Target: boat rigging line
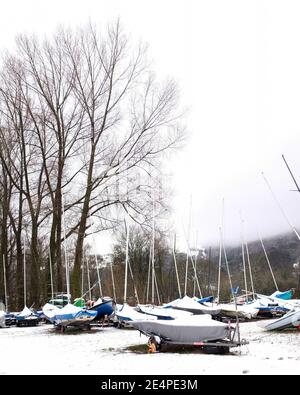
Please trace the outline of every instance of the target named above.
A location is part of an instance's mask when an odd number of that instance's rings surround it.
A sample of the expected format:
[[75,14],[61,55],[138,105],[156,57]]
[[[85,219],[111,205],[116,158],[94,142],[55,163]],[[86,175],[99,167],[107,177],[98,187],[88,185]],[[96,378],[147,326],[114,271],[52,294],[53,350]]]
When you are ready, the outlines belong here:
[[262,175],[273,197],[273,198],[282,214],[285,219],[297,237],[300,242],[300,236],[298,232],[294,226],[291,223],[287,215],[283,209],[276,196],[272,189],[272,188],[266,177],[262,171]]

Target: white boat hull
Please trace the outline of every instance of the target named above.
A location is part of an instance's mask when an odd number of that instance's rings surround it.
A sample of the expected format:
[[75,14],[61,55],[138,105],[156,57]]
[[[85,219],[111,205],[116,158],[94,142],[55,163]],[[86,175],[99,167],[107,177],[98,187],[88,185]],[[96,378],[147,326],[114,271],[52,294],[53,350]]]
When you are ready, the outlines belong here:
[[282,330],[290,328],[295,328],[300,327],[300,309],[298,310],[289,312],[280,318],[272,322],[265,326],[265,329],[269,331],[276,330]]

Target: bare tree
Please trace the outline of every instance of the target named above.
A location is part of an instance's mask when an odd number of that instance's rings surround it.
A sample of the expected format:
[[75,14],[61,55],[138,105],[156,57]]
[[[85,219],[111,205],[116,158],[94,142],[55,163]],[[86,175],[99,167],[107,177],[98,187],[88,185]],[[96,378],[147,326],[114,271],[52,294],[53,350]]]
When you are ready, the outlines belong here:
[[[137,214],[145,220],[145,205],[141,204],[141,195],[136,199],[136,190],[141,187],[136,183],[138,171],[145,171],[149,164],[155,166],[158,158],[163,151],[174,146],[178,142],[179,136],[177,125],[178,117],[176,105],[177,97],[176,85],[171,81],[159,86],[145,64],[146,49],[140,46],[134,54],[118,22],[113,27],[109,27],[104,37],[100,36],[96,29],[90,26],[76,35],[73,39],[64,41],[71,61],[70,69],[75,70],[75,93],[85,113],[86,154],[84,158],[85,177],[83,193],[80,199],[80,218],[76,227],[78,232],[72,280],[73,292],[77,295],[80,285],[79,279],[84,239],[86,234],[88,215],[102,212],[109,206],[121,205],[137,219]],[[114,194],[115,185],[124,175],[126,179],[126,192],[122,199]],[[130,196],[129,192],[131,188],[134,193]]]
[[[42,240],[48,235],[52,263],[56,270],[56,290],[63,290],[64,278],[62,251],[62,243],[69,239],[75,246],[72,280],[72,293],[77,296],[80,291],[80,268],[83,256],[83,245],[90,223],[88,219],[91,215],[95,224],[94,231],[117,227],[123,216],[119,210],[126,211],[137,223],[147,224],[151,218],[152,208],[152,181],[149,185],[149,168],[159,169],[164,152],[176,146],[182,135],[179,125],[178,101],[176,84],[170,80],[159,84],[147,63],[146,48],[140,44],[135,50],[117,22],[102,32],[90,25],[81,30],[71,31],[60,29],[52,38],[41,41],[36,38],[23,35],[18,37],[15,55],[7,55],[1,72],[0,99],[1,116],[0,125],[0,157],[4,172],[16,194],[6,215],[15,236],[17,256],[17,274],[20,270],[22,252],[21,235],[26,226],[30,236],[32,297],[38,302],[43,286],[39,282],[48,279],[40,278],[46,253],[41,247]],[[65,196],[66,230],[66,240],[62,231],[63,196]],[[3,240],[2,248],[6,248]]]

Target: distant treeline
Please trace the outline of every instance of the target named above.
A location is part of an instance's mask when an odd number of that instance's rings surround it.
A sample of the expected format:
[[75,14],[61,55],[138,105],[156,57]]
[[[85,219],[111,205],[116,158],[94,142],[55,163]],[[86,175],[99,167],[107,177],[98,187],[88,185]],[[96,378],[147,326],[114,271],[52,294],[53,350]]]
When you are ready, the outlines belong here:
[[[129,260],[133,276],[133,279],[129,273],[128,286],[128,302],[134,304],[138,301],[142,303],[152,303],[151,276],[152,265],[150,253],[152,241],[151,234],[133,226],[130,231],[129,246]],[[299,297],[299,274],[293,266],[300,259],[300,243],[295,238],[293,234],[287,234],[268,239],[263,242],[279,289],[283,291],[294,287]],[[195,272],[190,257],[188,261],[187,294],[193,296],[217,296],[219,253],[219,247],[207,248],[205,257],[202,250],[194,251],[193,260],[197,270],[198,284],[195,280]],[[158,234],[155,240],[155,259],[154,263],[157,287],[155,285],[154,303],[171,301],[179,297],[176,273],[172,248],[163,234]],[[255,292],[270,295],[276,290],[263,249],[259,241],[249,243],[249,255]],[[125,260],[126,236],[124,232],[119,236],[119,242],[115,245],[112,257],[112,264],[116,293],[116,298],[119,303],[123,303]],[[239,294],[243,293],[245,289],[242,250],[241,246],[226,248],[229,268],[234,288],[239,287]],[[184,295],[187,256],[185,252],[176,251],[175,255],[178,271],[181,295]],[[227,268],[223,257],[222,261],[221,274],[220,299],[225,301],[231,297]],[[101,278],[103,279],[105,292],[111,296],[113,291],[111,266],[101,268]],[[247,270],[246,275],[248,291],[251,291],[250,275],[247,262]],[[93,279],[97,281],[95,269]]]

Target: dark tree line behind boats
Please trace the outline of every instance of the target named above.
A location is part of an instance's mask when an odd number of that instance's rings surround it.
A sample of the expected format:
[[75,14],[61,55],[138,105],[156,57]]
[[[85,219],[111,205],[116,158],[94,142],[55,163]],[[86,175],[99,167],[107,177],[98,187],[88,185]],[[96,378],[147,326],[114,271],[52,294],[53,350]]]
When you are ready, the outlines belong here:
[[[134,226],[130,227],[129,249],[129,260],[133,274],[133,279],[129,275],[128,288],[128,303],[134,305],[138,302],[143,303],[152,303],[151,285],[149,288],[149,265],[152,236],[150,232],[139,227]],[[265,239],[265,245],[279,289],[284,290],[294,288],[299,296],[299,271],[294,266],[300,256],[300,246],[292,233]],[[158,231],[155,240],[155,270],[157,281],[158,295],[155,289],[154,303],[171,301],[179,297],[174,260],[172,240],[163,233]],[[101,274],[103,281],[103,287],[106,294],[116,296],[118,303],[123,303],[126,241],[126,234],[124,229],[119,231],[113,253],[106,264],[100,256],[99,259],[102,263]],[[203,296],[217,296],[219,252],[219,246],[204,249],[192,249],[193,259],[196,264],[196,270],[199,283]],[[249,242],[249,249],[254,286],[256,292],[268,295],[275,291],[274,284],[260,241]],[[243,293],[245,287],[244,281],[241,246],[227,246],[227,253],[233,286],[239,288],[239,294]],[[175,254],[180,282],[180,288],[183,296],[184,289],[186,262],[186,253],[176,249]],[[230,286],[225,262],[222,262],[221,275],[220,300],[227,301],[231,298]],[[200,296],[195,278],[195,273],[189,258],[187,290],[187,294]],[[93,268],[92,283],[97,283],[95,260],[91,259],[94,263]],[[113,285],[111,269],[113,270],[113,278],[116,285],[115,294],[113,295]],[[247,269],[248,292],[251,288],[249,273]],[[85,288],[89,287],[86,282]]]

